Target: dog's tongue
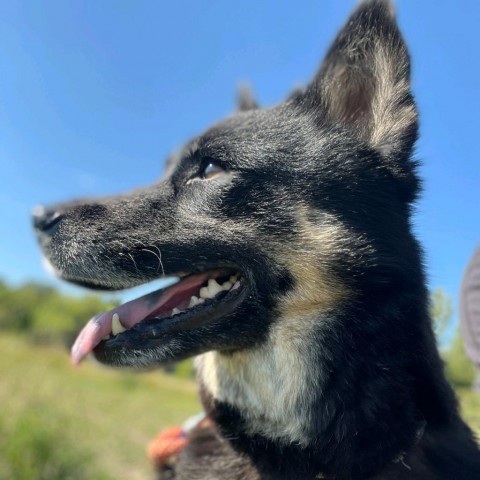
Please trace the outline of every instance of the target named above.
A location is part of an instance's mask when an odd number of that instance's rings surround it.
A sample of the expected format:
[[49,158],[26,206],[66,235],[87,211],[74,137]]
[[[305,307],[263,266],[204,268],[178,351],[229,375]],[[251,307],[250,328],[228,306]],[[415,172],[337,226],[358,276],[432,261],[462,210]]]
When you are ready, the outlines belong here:
[[76,365],[91,352],[104,338],[108,337],[112,330],[112,318],[114,314],[118,315],[121,323],[127,330],[149,316],[162,317],[170,315],[172,309],[178,305],[184,300],[189,298],[198,291],[201,286],[208,278],[207,273],[190,276],[174,285],[166,289],[157,290],[139,298],[126,303],[92,318],[84,327],[76,339],[71,351],[71,362]]

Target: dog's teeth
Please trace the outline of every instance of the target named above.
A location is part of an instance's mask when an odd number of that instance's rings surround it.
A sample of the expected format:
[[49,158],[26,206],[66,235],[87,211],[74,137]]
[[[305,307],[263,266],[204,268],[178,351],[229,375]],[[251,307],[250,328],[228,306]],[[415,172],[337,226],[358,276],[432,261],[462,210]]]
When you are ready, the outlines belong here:
[[182,313],[182,310],[181,310],[176,307],[172,309],[172,313],[171,314],[172,316]]
[[212,298],[221,291],[222,291],[222,288],[215,279],[209,279],[208,284],[208,289],[210,293],[210,298]]
[[221,286],[215,279],[209,279],[207,286],[201,288],[199,293],[200,297],[199,300],[204,299],[214,298],[219,292],[224,291],[228,291],[232,289],[234,284],[237,280],[237,275],[232,275],[229,280],[225,281]]
[[200,290],[200,297],[206,299],[210,298],[214,298],[216,294],[222,291],[222,287],[217,283],[215,279],[209,279],[207,287],[202,287]]
[[112,335],[115,336],[127,330],[120,322],[119,315],[115,312],[112,317]]
[[205,299],[203,298],[199,298],[197,303],[199,304],[203,304],[205,301]]
[[239,288],[241,284],[240,285],[240,281],[237,280],[234,285],[233,284],[232,290],[238,289]]
[[191,308],[197,305],[199,300],[196,296],[192,296],[190,300],[190,302],[188,308]]

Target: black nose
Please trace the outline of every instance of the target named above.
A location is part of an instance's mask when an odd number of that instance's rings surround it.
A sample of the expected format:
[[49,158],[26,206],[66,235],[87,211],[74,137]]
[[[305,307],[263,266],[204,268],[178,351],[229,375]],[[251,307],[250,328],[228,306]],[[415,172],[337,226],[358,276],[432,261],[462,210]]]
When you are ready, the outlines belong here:
[[40,233],[51,236],[55,233],[63,217],[61,213],[55,210],[44,207],[40,205],[35,207],[32,212],[33,224],[36,230]]

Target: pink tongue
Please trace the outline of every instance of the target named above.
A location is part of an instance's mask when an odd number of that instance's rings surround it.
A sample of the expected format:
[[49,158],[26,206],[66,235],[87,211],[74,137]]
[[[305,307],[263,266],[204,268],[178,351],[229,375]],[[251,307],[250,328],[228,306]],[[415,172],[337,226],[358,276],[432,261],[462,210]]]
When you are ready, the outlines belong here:
[[198,293],[199,288],[209,277],[208,272],[190,276],[169,288],[163,291],[155,291],[119,306],[109,311],[100,314],[92,318],[84,327],[76,339],[71,351],[71,360],[73,364],[77,365],[100,343],[102,339],[110,334],[112,329],[112,315],[117,313],[122,325],[128,329],[153,314],[158,317],[169,316],[172,309],[188,296]]

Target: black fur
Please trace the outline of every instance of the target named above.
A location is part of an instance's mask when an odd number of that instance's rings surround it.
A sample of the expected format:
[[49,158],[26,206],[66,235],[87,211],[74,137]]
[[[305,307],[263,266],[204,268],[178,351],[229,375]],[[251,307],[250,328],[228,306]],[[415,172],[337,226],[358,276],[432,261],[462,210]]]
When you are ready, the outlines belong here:
[[[471,432],[459,417],[456,399],[443,374],[429,316],[421,250],[411,231],[410,214],[421,187],[412,153],[417,136],[417,115],[409,81],[409,58],[389,1],[363,1],[335,40],[312,84],[272,109],[260,109],[249,95],[240,102],[242,111],[209,129],[172,157],[165,178],[157,185],[120,197],[58,205],[52,209],[61,219],[41,229],[40,242],[50,261],[64,279],[89,286],[116,289],[143,283],[160,276],[226,267],[240,270],[246,281],[246,296],[234,311],[194,328],[164,335],[147,344],[140,341],[146,329],[156,328],[154,323],[143,322],[98,348],[95,355],[106,364],[142,367],[214,351],[215,357],[201,356],[199,378],[202,401],[215,427],[194,437],[182,455],[177,466],[177,479],[304,479],[325,478],[329,480],[471,480],[480,479],[480,453]],[[211,163],[224,170],[211,179],[205,179],[204,170]],[[257,360],[263,351],[273,370],[265,374]],[[207,360],[213,358],[216,387],[209,383]],[[290,409],[282,418],[275,417],[281,401]],[[276,375],[284,375],[285,382],[275,383]],[[278,387],[278,395],[271,395],[271,385]],[[162,252],[160,261],[151,251]]]

